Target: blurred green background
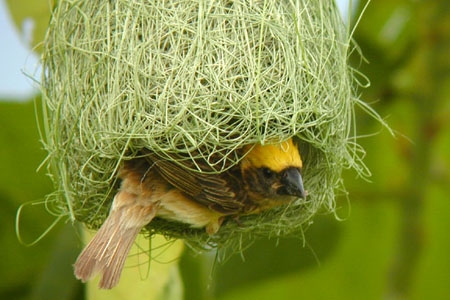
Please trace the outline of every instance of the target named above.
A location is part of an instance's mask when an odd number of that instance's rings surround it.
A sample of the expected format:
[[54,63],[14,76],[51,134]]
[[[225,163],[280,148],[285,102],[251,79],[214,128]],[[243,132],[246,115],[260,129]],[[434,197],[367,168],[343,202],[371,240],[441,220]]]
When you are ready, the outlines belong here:
[[[338,199],[338,215],[344,220],[338,221],[331,215],[316,216],[314,223],[304,234],[304,239],[260,240],[240,256],[236,254],[223,264],[214,264],[214,255],[193,255],[187,248],[179,263],[185,291],[185,299],[361,299],[450,299],[450,200],[450,2],[446,0],[425,1],[377,0],[369,4],[353,36],[367,61],[357,55],[351,56],[351,63],[370,79],[370,87],[360,90],[362,98],[379,112],[397,133],[395,138],[361,111],[356,111],[359,142],[367,152],[365,160],[373,175],[368,182],[359,178],[351,171],[344,173],[349,201],[345,198]],[[53,188],[44,171],[35,172],[45,156],[40,143],[33,102],[17,103],[5,100],[0,103],[0,198],[1,204],[0,299],[83,299],[83,286],[73,278],[71,266],[81,248],[81,240],[70,222],[61,222],[35,246],[27,247],[18,242],[14,226],[15,213],[21,204],[42,200]],[[26,204],[23,208],[20,220],[20,232],[24,242],[32,242],[56,219],[41,205]],[[37,20],[35,42],[40,42],[48,19],[48,1],[12,0],[6,2],[16,23],[20,25],[24,18],[32,16]],[[356,12],[357,16],[366,3],[362,1]]]

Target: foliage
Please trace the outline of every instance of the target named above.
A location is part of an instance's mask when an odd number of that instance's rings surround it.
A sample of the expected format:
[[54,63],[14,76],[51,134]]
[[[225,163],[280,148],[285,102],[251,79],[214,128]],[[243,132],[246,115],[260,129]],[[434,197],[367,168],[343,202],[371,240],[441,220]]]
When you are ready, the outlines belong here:
[[54,216],[48,214],[43,204],[44,196],[51,190],[52,185],[42,172],[36,173],[37,168],[46,155],[39,144],[39,137],[37,129],[33,101],[25,104],[17,103],[0,102],[0,111],[0,155],[2,170],[0,174],[0,199],[2,204],[1,215],[1,240],[2,244],[0,266],[0,299],[25,299],[26,295],[31,295],[37,299],[42,299],[50,291],[62,299],[77,293],[76,283],[71,277],[71,263],[75,258],[78,241],[71,226],[58,226],[44,239],[34,247],[26,247],[18,241],[15,233],[14,220],[19,206],[24,205],[20,217],[20,236],[24,243],[31,243],[41,235],[51,224],[55,220]]

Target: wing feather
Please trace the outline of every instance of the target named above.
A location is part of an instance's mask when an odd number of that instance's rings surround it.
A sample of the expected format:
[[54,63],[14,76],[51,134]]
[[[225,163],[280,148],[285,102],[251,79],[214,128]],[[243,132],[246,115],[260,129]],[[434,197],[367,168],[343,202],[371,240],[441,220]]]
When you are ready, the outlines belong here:
[[232,214],[241,210],[244,205],[245,195],[243,192],[241,180],[239,180],[239,174],[235,168],[219,173],[206,173],[212,169],[206,162],[196,161],[196,164],[200,166],[206,172],[200,172],[192,171],[195,164],[187,160],[179,164],[169,160],[160,158],[154,154],[148,154],[147,159],[155,166],[162,177],[193,200],[214,210],[227,214]]

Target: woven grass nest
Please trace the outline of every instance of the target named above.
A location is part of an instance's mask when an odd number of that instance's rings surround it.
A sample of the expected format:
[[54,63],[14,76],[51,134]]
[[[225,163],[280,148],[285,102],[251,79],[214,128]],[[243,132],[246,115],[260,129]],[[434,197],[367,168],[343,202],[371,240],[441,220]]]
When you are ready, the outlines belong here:
[[187,225],[156,219],[147,226],[148,234],[160,233],[172,238],[181,238],[196,248],[228,246],[237,250],[254,238],[260,236],[272,237],[298,233],[319,210],[333,212],[335,207],[335,192],[342,189],[341,172],[343,168],[355,168],[357,172],[365,172],[360,149],[353,135],[354,106],[362,103],[354,94],[353,70],[347,64],[348,53],[352,48],[348,27],[343,23],[334,1],[298,0],[253,0],[144,1],[140,0],[83,1],[59,0],[55,8],[44,44],[42,89],[44,100],[45,146],[49,153],[47,165],[57,189],[48,199],[58,214],[84,223],[91,228],[98,228],[106,217],[113,197],[118,187],[117,171],[122,161],[134,158],[143,147],[162,155],[203,156],[207,161],[209,153],[224,153],[223,166],[239,161],[232,154],[235,149],[249,143],[279,141],[296,136],[304,162],[304,184],[309,193],[308,198],[260,214],[243,217],[238,222],[228,222],[213,236],[207,235],[203,229],[191,229]]

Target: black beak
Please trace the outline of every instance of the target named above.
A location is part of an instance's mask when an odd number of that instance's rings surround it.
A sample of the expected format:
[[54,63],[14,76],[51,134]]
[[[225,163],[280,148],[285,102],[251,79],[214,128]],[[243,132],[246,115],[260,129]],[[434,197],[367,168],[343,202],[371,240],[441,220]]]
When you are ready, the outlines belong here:
[[280,189],[279,193],[295,196],[305,199],[306,195],[304,188],[301,174],[299,169],[294,167],[290,167],[282,172],[282,177],[280,181],[283,185]]

